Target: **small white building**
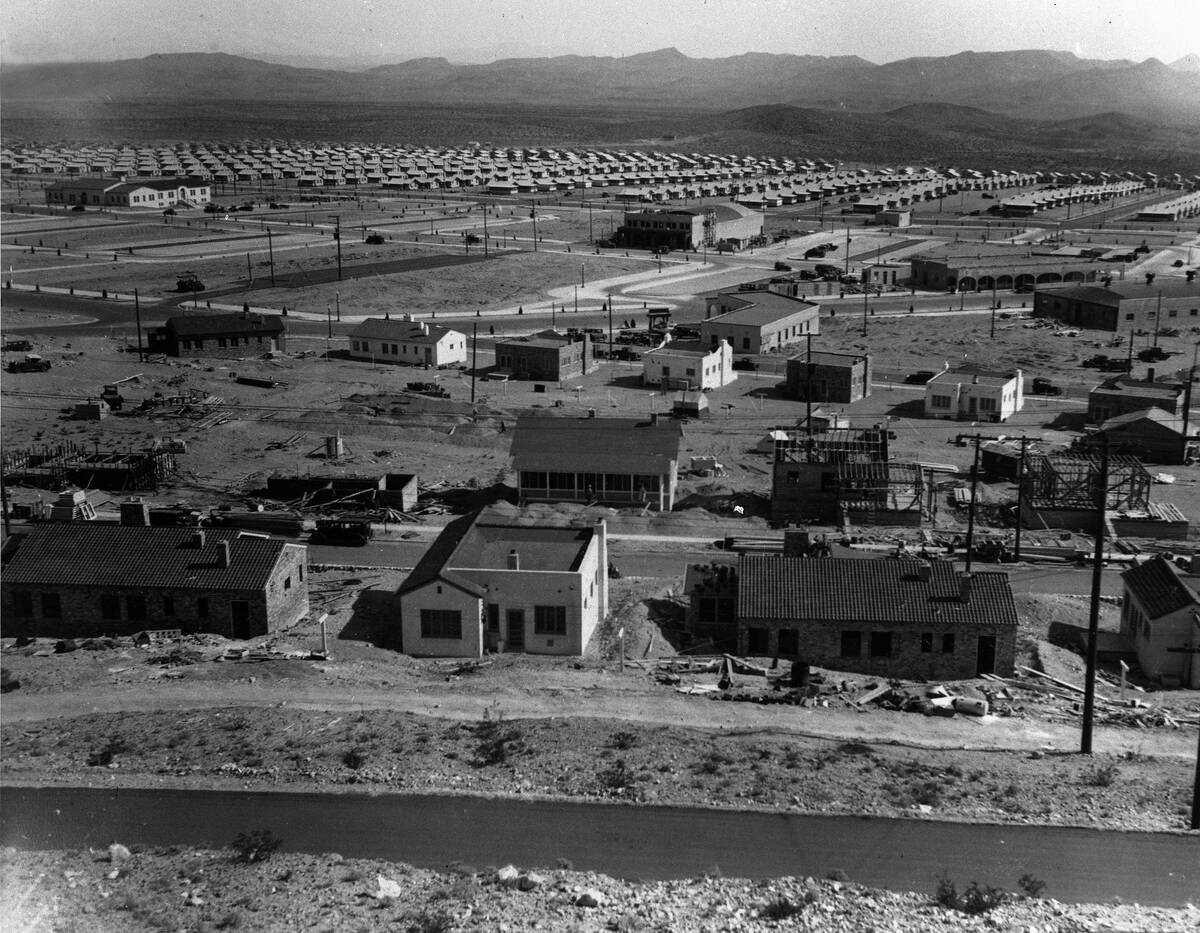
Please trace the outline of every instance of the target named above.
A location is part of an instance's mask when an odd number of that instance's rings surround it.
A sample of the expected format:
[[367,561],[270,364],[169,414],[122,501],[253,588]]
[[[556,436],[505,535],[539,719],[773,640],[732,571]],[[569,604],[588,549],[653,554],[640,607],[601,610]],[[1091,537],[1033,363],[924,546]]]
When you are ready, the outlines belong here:
[[1003,422],[1023,408],[1023,379],[1021,370],[1007,371],[993,371],[971,366],[965,366],[955,369],[945,368],[926,383],[924,411],[926,417],[992,422]]
[[387,362],[438,368],[467,362],[466,337],[463,333],[437,325],[415,320],[407,314],[400,318],[369,318],[360,323],[349,335],[349,354],[352,359],[376,362]]
[[1147,562],[1134,567],[1122,574],[1124,593],[1121,616],[1121,633],[1136,651],[1139,666],[1145,675],[1167,686],[1200,689],[1200,597],[1196,588],[1200,583],[1200,576],[1182,573],[1171,561],[1159,554]]
[[716,389],[735,381],[737,374],[732,367],[733,356],[730,344],[722,338],[714,348],[700,342],[671,341],[642,355],[643,369],[643,384],[650,386],[659,386],[669,389],[694,389],[705,390]]
[[605,521],[582,527],[517,526],[513,519],[486,511],[455,520],[447,526],[398,590],[403,652],[415,656],[480,657],[485,650],[580,656],[608,610],[608,560]]

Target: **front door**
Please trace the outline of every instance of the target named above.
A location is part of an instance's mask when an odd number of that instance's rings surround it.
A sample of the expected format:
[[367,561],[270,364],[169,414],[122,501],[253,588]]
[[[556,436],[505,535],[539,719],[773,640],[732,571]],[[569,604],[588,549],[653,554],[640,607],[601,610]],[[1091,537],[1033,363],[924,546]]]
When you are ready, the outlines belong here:
[[977,676],[985,674],[994,674],[996,655],[996,636],[990,635],[982,635],[978,637],[977,660]]
[[232,636],[236,639],[250,639],[250,621],[249,602],[236,600],[231,602]]
[[514,651],[523,650],[524,645],[525,623],[524,611],[519,609],[508,609],[506,615],[507,641],[508,649]]

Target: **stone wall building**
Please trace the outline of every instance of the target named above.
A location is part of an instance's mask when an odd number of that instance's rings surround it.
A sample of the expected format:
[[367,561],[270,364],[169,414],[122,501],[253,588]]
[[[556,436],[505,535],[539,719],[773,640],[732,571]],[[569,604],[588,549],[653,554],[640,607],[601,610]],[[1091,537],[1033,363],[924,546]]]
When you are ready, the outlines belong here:
[[164,326],[150,330],[148,334],[148,349],[153,353],[162,353],[169,356],[199,358],[207,357],[240,358],[274,351],[287,352],[286,330],[282,317],[243,311],[239,313],[214,313],[200,312],[169,318]]

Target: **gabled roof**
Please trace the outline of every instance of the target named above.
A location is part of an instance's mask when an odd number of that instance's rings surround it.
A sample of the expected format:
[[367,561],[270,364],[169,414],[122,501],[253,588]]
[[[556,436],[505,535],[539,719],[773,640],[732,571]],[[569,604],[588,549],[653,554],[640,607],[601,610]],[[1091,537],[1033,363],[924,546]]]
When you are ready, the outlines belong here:
[[400,319],[366,318],[349,333],[351,337],[358,338],[395,340],[411,343],[436,343],[445,336],[456,332],[440,325]]
[[1200,298],[1200,281],[1192,282],[1165,280],[1147,285],[1143,282],[1127,281],[1115,281],[1107,287],[1098,285],[1052,286],[1039,288],[1039,293],[1056,297],[1116,306],[1123,300],[1156,299],[1161,295],[1164,299],[1183,298]]
[[[35,526],[20,535],[20,540],[3,567],[4,586],[65,585],[83,587],[137,587],[215,591],[246,591],[264,588],[287,543],[283,540],[244,536],[233,530],[204,529],[205,546],[197,548],[191,544],[196,529],[73,522]],[[230,542],[230,567],[219,566],[220,541]]]
[[919,579],[920,560],[890,558],[873,560],[787,558],[743,555],[739,558],[737,612],[742,619],[790,619],[800,621],[856,622],[883,622],[895,624],[966,624],[1017,625],[1018,619],[1007,574],[1001,573],[974,573],[968,602],[960,599],[961,574],[949,562],[931,562],[928,581]]
[[251,312],[229,313],[207,313],[201,312],[169,318],[165,326],[168,332],[180,337],[248,333],[278,334],[284,332],[284,326],[281,316],[263,315]]
[[610,418],[561,418],[525,416],[519,418],[515,427],[511,450],[515,469],[569,472],[603,472],[660,475],[670,472],[677,461],[683,432],[679,422],[662,421],[657,424],[636,419]]
[[1161,554],[1148,561],[1133,567],[1122,574],[1122,581],[1125,587],[1137,600],[1151,619],[1164,617],[1190,605],[1200,607],[1200,598],[1194,590],[1182,580],[1179,570]]
[[819,314],[820,304],[764,290],[740,292],[722,292],[717,296],[721,304],[732,309],[701,322],[701,329],[712,323],[760,326],[772,324],[798,313]]
[[1112,417],[1101,423],[1098,430],[1104,432],[1134,424],[1143,421],[1150,421],[1168,430],[1182,434],[1183,430],[1183,418],[1179,415],[1174,415],[1160,408],[1154,407],[1149,407]]

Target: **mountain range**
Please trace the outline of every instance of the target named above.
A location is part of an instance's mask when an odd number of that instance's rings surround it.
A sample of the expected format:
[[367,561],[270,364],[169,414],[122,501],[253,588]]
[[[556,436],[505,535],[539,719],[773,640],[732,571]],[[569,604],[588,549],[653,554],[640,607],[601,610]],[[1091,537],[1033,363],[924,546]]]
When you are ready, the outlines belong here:
[[454,64],[444,58],[423,58],[357,71],[296,67],[219,53],[159,54],[121,61],[0,66],[0,97],[6,102],[179,100],[334,101],[372,103],[537,105],[558,107],[673,108],[700,111],[726,111],[772,104],[842,112],[884,112],[915,104],[949,104],[1029,120],[1071,120],[1115,112],[1160,124],[1187,126],[1200,123],[1200,72],[1195,55],[1174,62],[1083,59],[1069,52],[1033,50],[913,58],[877,65],[859,57],[752,53],[713,59],[691,58],[672,48],[623,57],[567,56],[503,59],[486,64]]

